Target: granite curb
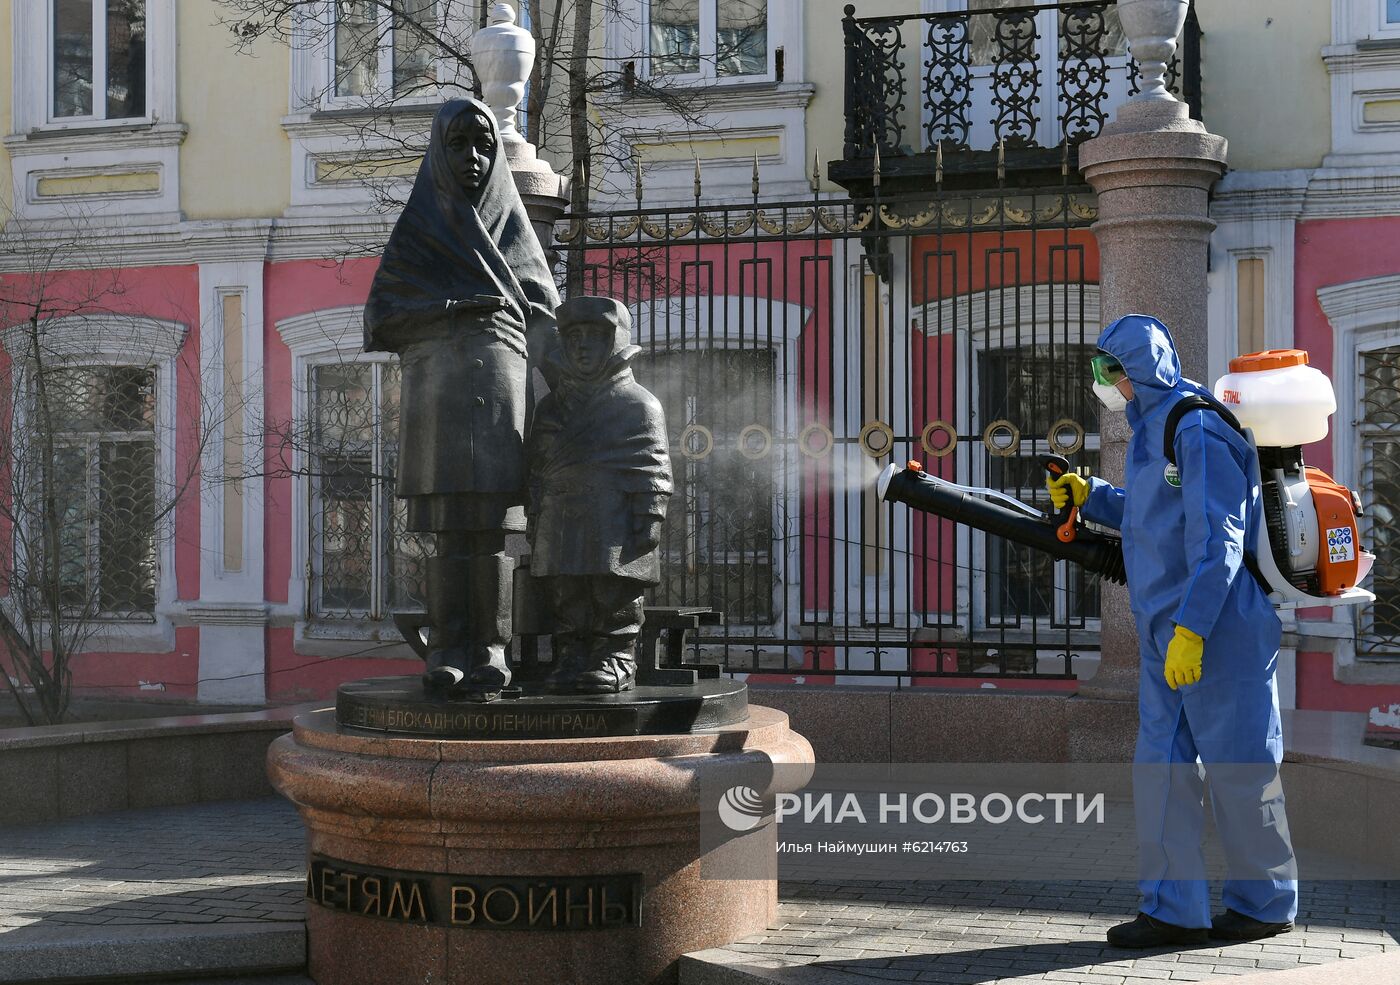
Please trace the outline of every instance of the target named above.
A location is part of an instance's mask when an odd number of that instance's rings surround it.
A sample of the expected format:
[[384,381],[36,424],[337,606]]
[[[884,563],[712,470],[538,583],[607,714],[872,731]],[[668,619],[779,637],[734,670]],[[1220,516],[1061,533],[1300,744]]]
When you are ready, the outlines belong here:
[[56,934],[23,934],[24,939],[12,942],[6,938],[22,936],[13,932],[0,939],[0,983],[6,985],[59,985],[67,983],[146,981],[194,975],[204,979],[217,975],[242,975],[303,971],[305,964],[305,933],[303,924],[274,926],[248,923],[211,926],[182,925],[153,927],[93,928],[64,927]]
[[806,965],[791,965],[779,967],[765,967],[753,964],[753,955],[724,948],[713,948],[685,955],[680,959],[678,985],[870,985],[872,979],[868,976]]

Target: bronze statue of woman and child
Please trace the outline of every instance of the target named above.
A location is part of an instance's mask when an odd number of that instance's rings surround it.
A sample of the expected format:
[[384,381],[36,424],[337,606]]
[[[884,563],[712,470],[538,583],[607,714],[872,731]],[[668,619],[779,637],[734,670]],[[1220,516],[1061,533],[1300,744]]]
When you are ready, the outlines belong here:
[[[608,298],[578,297],[561,304],[548,263],[515,187],[492,112],[476,99],[447,101],[433,120],[429,146],[406,206],[389,239],[365,307],[365,350],[397,352],[403,372],[396,495],[406,500],[408,530],[435,534],[436,548],[426,567],[426,686],[433,692],[490,700],[512,682],[506,652],[512,636],[513,559],[506,552],[507,534],[524,530],[531,543],[531,574],[541,579],[552,612],[554,665],[544,686],[558,693],[617,693],[633,687],[644,591],[659,582],[658,544],[672,482],[664,419],[659,402],[632,377],[631,320],[626,307]],[[535,402],[530,369],[538,367],[550,391]]]

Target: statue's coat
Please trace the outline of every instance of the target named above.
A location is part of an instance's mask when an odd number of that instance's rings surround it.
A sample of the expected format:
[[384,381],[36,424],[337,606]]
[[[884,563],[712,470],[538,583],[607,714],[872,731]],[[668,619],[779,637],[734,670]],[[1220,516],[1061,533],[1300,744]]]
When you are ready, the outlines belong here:
[[561,361],[559,385],[538,405],[530,433],[532,511],[536,512],[531,572],[535,576],[615,575],[654,585],[661,581],[657,550],[639,550],[633,528],[635,517],[662,518],[673,486],[664,415],[660,402],[635,379],[629,363],[641,350],[628,342],[622,330],[607,365],[597,380],[579,380]]
[[[515,186],[489,108],[473,99],[445,102],[433,121],[429,146],[408,201],[391,234],[365,308],[365,351],[397,351],[403,365],[396,492],[408,500],[411,530],[518,529],[523,523],[526,477],[523,443],[528,397],[527,356],[539,363],[555,346],[553,312],[559,301],[553,278]],[[497,145],[479,186],[465,189],[453,175],[445,140],[453,119],[471,111],[490,121]],[[451,301],[477,302],[451,312]]]

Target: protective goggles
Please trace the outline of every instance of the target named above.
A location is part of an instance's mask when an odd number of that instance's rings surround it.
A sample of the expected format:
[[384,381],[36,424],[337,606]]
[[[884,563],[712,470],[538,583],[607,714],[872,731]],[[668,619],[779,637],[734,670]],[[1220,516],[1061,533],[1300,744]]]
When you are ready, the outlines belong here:
[[1101,354],[1091,358],[1091,366],[1095,383],[1106,386],[1115,386],[1126,375],[1121,363],[1113,355]]

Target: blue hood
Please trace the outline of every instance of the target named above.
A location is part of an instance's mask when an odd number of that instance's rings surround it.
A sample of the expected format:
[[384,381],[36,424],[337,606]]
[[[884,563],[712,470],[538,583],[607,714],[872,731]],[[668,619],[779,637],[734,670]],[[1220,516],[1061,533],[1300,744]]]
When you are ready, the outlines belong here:
[[1149,316],[1133,314],[1118,319],[1103,330],[1097,342],[1098,348],[1118,359],[1133,385],[1134,397],[1129,406],[1130,424],[1135,412],[1142,418],[1151,416],[1165,405],[1175,402],[1175,395],[1205,392],[1198,384],[1182,378],[1180,363],[1170,331],[1158,320]]

